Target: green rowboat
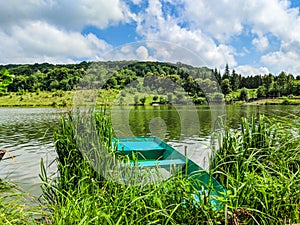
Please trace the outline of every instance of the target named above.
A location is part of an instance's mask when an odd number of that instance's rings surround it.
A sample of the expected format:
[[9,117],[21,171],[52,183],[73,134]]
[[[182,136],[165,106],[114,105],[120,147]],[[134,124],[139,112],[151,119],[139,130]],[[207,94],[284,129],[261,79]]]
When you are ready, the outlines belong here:
[[[130,160],[130,164],[132,167],[151,168],[162,168],[167,171],[174,171],[174,167],[178,171],[180,170],[191,179],[191,181],[201,195],[204,190],[209,196],[210,202],[217,208],[221,208],[220,198],[226,198],[226,191],[218,181],[200,166],[186,156],[182,154],[174,148],[163,141],[156,137],[117,137],[112,139],[116,150],[116,154],[120,156],[127,156]],[[200,201],[198,194],[194,194],[195,200]]]

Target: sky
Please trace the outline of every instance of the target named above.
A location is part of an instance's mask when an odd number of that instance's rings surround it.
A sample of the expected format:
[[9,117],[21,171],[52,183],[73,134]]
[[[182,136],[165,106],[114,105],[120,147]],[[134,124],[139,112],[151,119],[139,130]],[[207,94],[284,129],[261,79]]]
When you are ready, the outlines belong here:
[[296,75],[300,74],[300,0],[14,0],[6,1],[0,0],[0,64],[41,63],[45,62],[57,64],[76,63],[83,61],[116,60],[131,60],[181,62],[197,66],[206,66],[210,68],[217,68],[222,72],[227,64],[233,69],[244,76],[271,73],[276,75],[283,71]]

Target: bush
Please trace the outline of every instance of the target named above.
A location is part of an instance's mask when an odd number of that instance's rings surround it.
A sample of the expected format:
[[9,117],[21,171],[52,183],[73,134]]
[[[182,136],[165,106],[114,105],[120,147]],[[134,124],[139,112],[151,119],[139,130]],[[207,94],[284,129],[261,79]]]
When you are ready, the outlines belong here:
[[161,96],[159,100],[159,103],[162,104],[166,104],[167,103],[167,99],[165,97]]
[[224,101],[224,95],[221,93],[213,93],[212,96],[209,97],[209,100],[213,102],[220,102]]
[[259,98],[266,97],[266,90],[265,86],[259,86],[258,90],[257,91],[257,97]]
[[146,101],[146,97],[144,97],[139,100],[143,105],[144,105]]
[[240,92],[239,100],[244,101],[248,102],[247,101],[249,100],[249,96],[248,91],[246,88],[242,88]]

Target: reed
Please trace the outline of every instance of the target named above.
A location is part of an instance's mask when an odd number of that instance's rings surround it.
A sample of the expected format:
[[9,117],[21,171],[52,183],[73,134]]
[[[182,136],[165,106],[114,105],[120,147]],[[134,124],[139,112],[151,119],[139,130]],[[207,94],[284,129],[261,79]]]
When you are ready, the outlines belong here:
[[[278,119],[270,119],[260,116],[256,121],[254,118],[250,121],[242,117],[240,130],[233,131],[228,128],[224,130],[222,141],[221,146],[214,159],[212,165],[214,173],[227,190],[228,209],[232,212],[231,219],[234,220],[234,211],[245,212],[240,214],[240,220],[246,220],[248,224],[250,219],[254,225],[254,220],[249,216],[250,214],[261,224],[284,224],[299,223],[300,219],[299,211],[300,205],[300,184],[299,167],[300,163],[299,152],[300,148],[299,127],[296,128],[294,123],[288,123],[289,120],[281,118],[281,123]],[[299,133],[294,133],[297,128]]]
[[[111,142],[113,132],[109,115],[106,110],[89,113],[92,117],[77,118],[70,114],[62,118],[61,124],[54,135],[56,150],[58,154],[58,176],[55,181],[48,178],[42,163],[42,171],[41,176],[44,182],[44,197],[52,211],[51,220],[54,224],[286,224],[299,223],[300,193],[299,159],[300,141],[299,135],[300,127],[295,126],[295,122],[280,121],[263,117],[256,119],[249,120],[242,118],[240,130],[225,129],[220,135],[219,142],[219,147],[212,162],[210,171],[221,183],[227,189],[227,198],[222,200],[225,207],[217,209],[209,203],[207,193],[200,194],[195,188],[192,181],[182,174],[178,174],[167,180],[149,185],[125,185],[106,178],[93,164],[100,163],[101,167],[109,166],[109,162],[103,162],[100,158],[108,159],[103,152],[107,152],[113,159],[114,153]],[[83,125],[88,128],[78,135],[78,128]],[[90,153],[82,153],[81,148],[92,149]],[[195,200],[196,194],[200,201]],[[97,132],[91,132],[92,127]],[[101,146],[97,141],[101,141]]]
[[22,224],[26,225],[37,224],[47,224],[47,216],[48,214],[45,210],[44,212],[42,207],[39,203],[37,199],[24,191],[14,184],[10,183],[6,181],[0,180],[0,224],[12,224],[17,225]]

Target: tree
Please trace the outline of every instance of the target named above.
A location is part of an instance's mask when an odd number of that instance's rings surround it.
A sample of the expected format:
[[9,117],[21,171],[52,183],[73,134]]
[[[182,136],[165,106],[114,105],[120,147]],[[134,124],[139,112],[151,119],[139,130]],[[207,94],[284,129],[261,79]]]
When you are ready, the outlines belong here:
[[112,88],[116,88],[116,87],[118,83],[115,77],[111,76],[108,80],[107,82],[107,86]]
[[222,80],[221,84],[221,88],[223,93],[225,96],[225,98],[227,94],[228,95],[232,90],[229,79],[225,79],[223,80]]
[[7,92],[8,86],[13,82],[13,78],[9,73],[7,69],[3,68],[0,74],[0,96],[3,95],[5,95]]
[[231,78],[230,77],[230,72],[228,64],[226,64],[224,73],[222,77],[222,80],[227,79]]
[[161,96],[159,100],[160,104],[166,104],[167,103],[167,99],[165,97]]
[[234,91],[238,89],[239,89],[240,84],[241,76],[236,73],[234,69],[232,72],[231,81],[232,90],[234,90]]
[[274,82],[272,86],[268,92],[268,95],[272,97],[280,97],[280,88],[277,82]]
[[257,91],[257,97],[260,98],[266,97],[266,90],[265,86],[259,86],[258,90]]
[[146,101],[146,97],[142,97],[140,100],[140,102],[144,105]]
[[248,90],[246,88],[242,88],[240,92],[240,94],[239,99],[243,101],[248,101],[249,97]]
[[[200,85],[200,89],[201,88],[204,95],[212,94],[213,93],[217,91],[218,90],[218,86],[217,82],[213,81],[214,80],[208,79],[209,78],[202,80],[204,79],[199,78],[195,80],[197,81],[196,82]],[[199,97],[202,93],[197,93]]]
[[210,101],[222,103],[220,102],[224,101],[224,97],[222,93],[215,92],[217,93],[213,93],[210,97]]
[[287,95],[292,94],[295,92],[296,85],[295,84],[295,79],[293,75],[291,74],[290,73],[287,77],[287,88],[286,93]]
[[216,67],[213,72],[214,75],[218,83],[221,84],[221,75],[219,71],[218,71]]
[[274,76],[271,74],[267,74],[269,75],[264,75],[262,79],[263,85],[265,86],[267,93],[273,85],[274,81]]
[[285,72],[281,72],[278,76],[276,81],[278,85],[279,92],[280,93],[278,94],[285,95],[286,90],[287,86],[287,76]]

